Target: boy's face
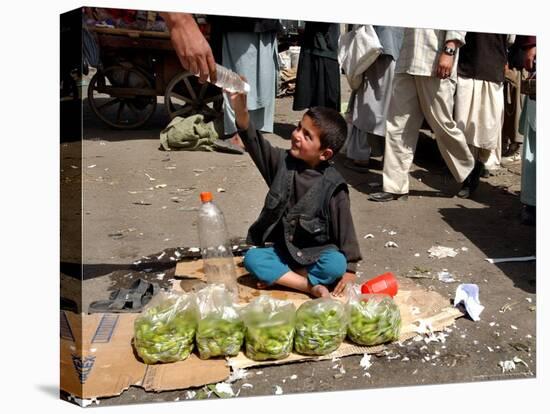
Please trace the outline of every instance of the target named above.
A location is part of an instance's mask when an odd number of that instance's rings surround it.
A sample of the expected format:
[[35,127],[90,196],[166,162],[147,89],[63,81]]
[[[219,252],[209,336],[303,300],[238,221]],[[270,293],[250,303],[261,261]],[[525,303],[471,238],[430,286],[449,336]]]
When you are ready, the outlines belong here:
[[291,155],[306,162],[309,166],[313,167],[317,166],[320,162],[330,159],[334,152],[329,148],[321,149],[321,144],[320,137],[321,131],[313,122],[309,116],[304,115],[301,121],[291,135],[291,147],[290,151]]

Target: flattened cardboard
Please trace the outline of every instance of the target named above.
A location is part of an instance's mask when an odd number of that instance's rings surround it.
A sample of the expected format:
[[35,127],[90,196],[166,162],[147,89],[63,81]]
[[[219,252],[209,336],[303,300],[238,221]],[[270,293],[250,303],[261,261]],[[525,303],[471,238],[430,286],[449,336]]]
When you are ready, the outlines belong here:
[[[347,341],[331,354],[317,357],[305,356],[293,353],[287,358],[275,361],[254,361],[247,358],[243,352],[227,361],[223,359],[201,360],[194,354],[184,361],[167,364],[145,365],[135,355],[132,343],[134,321],[138,314],[97,314],[87,315],[61,311],[61,389],[79,398],[86,399],[119,395],[133,385],[142,387],[147,391],[160,391],[182,389],[223,381],[229,377],[230,367],[234,370],[254,366],[284,364],[309,360],[324,360],[356,354],[379,353],[385,349],[384,345],[371,347],[359,346]],[[400,308],[402,319],[402,328],[399,340],[404,341],[416,336],[418,324],[422,320],[431,325],[434,332],[442,330],[463,315],[458,309],[449,306],[449,301],[436,292],[423,290],[406,280],[400,281],[400,289],[394,300]],[[297,308],[310,297],[303,293],[276,287],[260,291],[256,289],[256,280],[238,265],[239,302],[247,303],[263,293],[278,299],[292,301]],[[176,268],[176,275],[189,277],[204,281],[202,260],[179,262]],[[174,284],[174,290],[182,290],[182,282]],[[242,263],[242,258],[236,257],[236,263]]]
[[87,399],[119,395],[132,385],[140,386],[149,391],[161,391],[187,388],[222,381],[229,376],[230,371],[224,359],[200,360],[194,353],[184,361],[168,364],[145,365],[136,355],[132,343],[134,319],[140,314],[94,314],[90,315],[61,311],[61,389],[80,398]]
[[[402,326],[399,341],[403,342],[416,336],[418,327],[421,320],[432,327],[433,332],[440,331],[453,324],[455,319],[464,316],[459,310],[450,306],[448,300],[436,292],[419,288],[409,280],[399,280],[399,292],[394,299],[400,310],[402,319]],[[345,340],[337,350],[330,354],[323,356],[308,356],[292,353],[286,358],[280,360],[254,361],[246,357],[242,351],[235,357],[229,358],[228,362],[233,370],[255,366],[272,365],[277,365],[308,360],[322,360],[364,353],[374,354],[383,351],[386,347],[385,345],[371,346],[360,346]],[[248,303],[259,295],[266,294],[276,299],[293,301],[297,309],[305,301],[311,299],[307,294],[275,286],[261,291],[255,288],[257,280],[245,271],[244,267],[237,266],[238,276],[239,301],[244,304]],[[195,277],[204,282],[203,264],[201,259],[190,261],[183,261],[178,263],[176,269],[176,276]],[[183,283],[174,285],[176,290],[185,290]],[[236,264],[242,263],[242,257],[235,257]]]
[[[193,260],[183,261],[177,262],[175,272],[175,276],[179,277],[183,277],[194,278],[204,281],[206,281],[205,277],[203,261],[202,259]],[[234,259],[237,277],[239,277],[248,274],[248,271],[244,267],[242,263],[244,258],[241,256],[235,256]]]

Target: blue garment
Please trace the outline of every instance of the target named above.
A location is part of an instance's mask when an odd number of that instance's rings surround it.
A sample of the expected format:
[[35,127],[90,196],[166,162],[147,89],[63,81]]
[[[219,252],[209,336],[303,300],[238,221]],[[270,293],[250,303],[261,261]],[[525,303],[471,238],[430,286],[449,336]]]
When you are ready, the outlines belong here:
[[393,60],[397,61],[403,40],[404,32],[403,28],[398,27],[384,26],[373,26],[376,33],[383,48],[383,54],[392,56]]
[[[275,283],[280,277],[291,270],[290,266],[294,267],[296,266],[290,256],[287,255],[273,247],[249,249],[244,258],[244,265],[246,269],[260,280],[266,283],[271,284]],[[347,262],[345,256],[337,250],[331,249],[322,252],[318,261],[313,264],[306,267],[308,273],[307,277],[311,285],[330,285],[342,277],[346,270]]]
[[[248,32],[229,32],[224,34],[222,40],[222,65],[245,77],[250,86],[250,91],[247,96],[247,105],[251,122],[260,130],[266,132],[273,132],[273,128],[278,72],[278,63],[277,58],[278,54],[276,32],[271,31],[262,33]],[[224,92],[224,134],[234,134],[237,130],[235,124],[235,115],[230,103],[228,94]]]
[[520,120],[520,132],[524,134],[524,139],[522,161],[521,188],[520,198],[522,203],[531,206],[536,206],[536,101],[526,97]]

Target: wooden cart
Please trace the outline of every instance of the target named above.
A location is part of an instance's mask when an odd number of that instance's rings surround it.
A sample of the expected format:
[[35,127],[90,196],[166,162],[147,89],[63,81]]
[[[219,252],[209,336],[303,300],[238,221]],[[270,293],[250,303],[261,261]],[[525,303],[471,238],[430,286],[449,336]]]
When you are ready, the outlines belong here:
[[146,123],[155,112],[160,97],[164,97],[164,106],[171,119],[177,116],[187,116],[200,113],[211,119],[221,116],[223,97],[221,89],[209,83],[199,84],[198,78],[183,69],[174,50],[168,33],[121,29],[92,27],[88,29],[95,34],[100,50],[101,64],[92,78],[88,87],[88,101],[94,113],[104,122],[110,126],[119,129],[130,129],[139,127]]

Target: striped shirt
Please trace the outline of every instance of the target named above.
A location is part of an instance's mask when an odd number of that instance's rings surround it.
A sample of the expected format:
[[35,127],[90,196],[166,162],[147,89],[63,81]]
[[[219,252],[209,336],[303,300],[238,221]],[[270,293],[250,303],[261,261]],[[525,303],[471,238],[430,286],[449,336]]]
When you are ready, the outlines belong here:
[[[395,73],[405,73],[413,75],[428,76],[436,76],[437,72],[439,57],[443,50],[447,41],[452,40],[458,40],[462,46],[465,42],[466,31],[450,31],[431,29],[420,29],[406,28],[404,31],[404,37],[399,57],[396,64]],[[456,71],[458,59],[458,50],[454,60],[453,69],[450,77],[456,80]]]

